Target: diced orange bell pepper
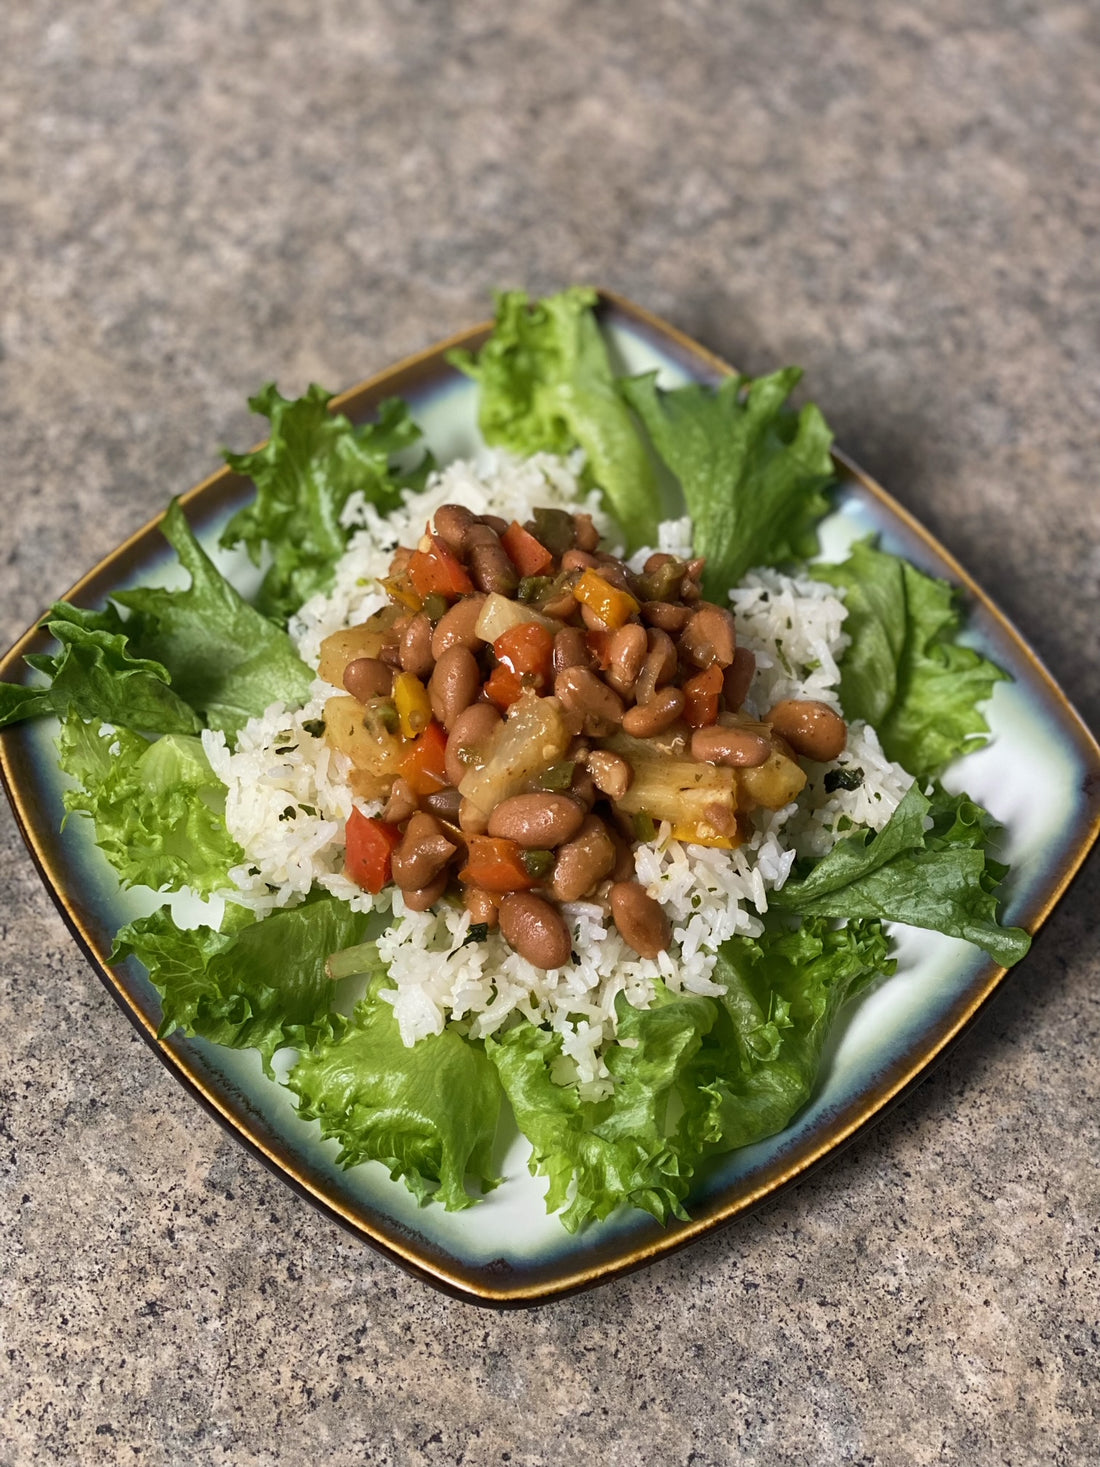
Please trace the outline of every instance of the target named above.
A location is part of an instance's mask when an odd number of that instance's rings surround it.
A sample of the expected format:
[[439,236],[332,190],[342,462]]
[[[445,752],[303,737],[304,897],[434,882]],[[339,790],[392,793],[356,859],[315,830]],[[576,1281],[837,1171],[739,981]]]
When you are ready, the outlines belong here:
[[552,566],[553,556],[540,541],[514,520],[500,538],[501,543],[519,574],[524,577],[540,575]]
[[398,772],[407,782],[415,794],[421,796],[432,793],[448,785],[445,769],[445,756],[447,737],[441,725],[432,720],[417,739],[411,744],[398,767]]
[[347,876],[366,891],[377,895],[392,879],[392,855],[402,838],[401,830],[395,825],[375,818],[368,818],[354,807],[346,825],[345,837],[346,843],[345,869]]
[[484,686],[485,695],[503,713],[523,695],[524,683],[520,676],[502,663],[495,668]]
[[440,594],[450,599],[474,593],[475,588],[469,575],[462,563],[443,539],[436,535],[430,535],[430,550],[413,552],[408,565],[408,576],[419,595],[424,598],[432,594]]
[[614,630],[625,624],[640,608],[638,601],[627,592],[619,589],[599,575],[595,570],[587,568],[573,588],[573,595],[581,603],[587,605],[608,630]]
[[714,724],[718,718],[719,698],[723,688],[723,671],[715,662],[684,683],[682,688],[685,698],[684,719],[691,728],[700,728]]
[[468,858],[466,866],[460,871],[459,880],[464,884],[476,886],[493,893],[503,893],[528,890],[536,884],[523,863],[521,847],[514,840],[484,836],[469,836],[468,841]]

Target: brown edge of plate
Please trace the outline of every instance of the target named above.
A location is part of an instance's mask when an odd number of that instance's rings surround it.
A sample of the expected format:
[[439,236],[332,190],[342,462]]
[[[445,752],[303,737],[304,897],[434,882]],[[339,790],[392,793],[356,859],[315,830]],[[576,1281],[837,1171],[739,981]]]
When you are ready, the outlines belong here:
[[[994,965],[958,1009],[946,1031],[911,1061],[900,1065],[865,1095],[856,1115],[824,1138],[819,1146],[769,1175],[762,1184],[706,1216],[649,1239],[614,1260],[576,1269],[563,1278],[503,1290],[429,1263],[396,1240],[380,1236],[352,1210],[327,1195],[298,1171],[292,1155],[255,1135],[242,1117],[223,1106],[190,1065],[187,1050],[164,1038],[119,983],[74,903],[67,898],[48,851],[37,840],[28,808],[15,781],[6,741],[0,734],[0,772],[19,830],[58,910],[112,997],[165,1065],[200,1104],[252,1154],[322,1212],[413,1275],[461,1301],[497,1308],[522,1308],[548,1303],[625,1275],[713,1233],[801,1179],[860,1136],[915,1087],[975,1021],[1008,972]],[[1036,935],[1072,881],[1100,833],[1100,746],[1028,643],[955,558],[905,508],[839,450],[832,453],[839,468],[877,500],[946,567],[955,581],[985,612],[1011,642],[1057,706],[1091,772],[1087,778],[1088,825],[1079,844],[1062,859],[1049,894],[1024,925]],[[491,321],[453,335],[334,397],[330,407],[353,418],[389,396],[401,396],[432,376],[446,351],[478,348],[492,331]],[[718,377],[734,371],[726,361],[653,313],[612,292],[600,290],[599,301],[673,345],[689,359],[707,364]],[[62,599],[90,603],[107,594],[101,585],[129,568],[164,516],[162,512],[139,529],[75,584]],[[178,497],[184,507],[210,498],[215,506],[243,488],[241,478],[223,468]],[[47,647],[49,638],[36,622],[0,661],[0,680],[19,670],[25,653]]]

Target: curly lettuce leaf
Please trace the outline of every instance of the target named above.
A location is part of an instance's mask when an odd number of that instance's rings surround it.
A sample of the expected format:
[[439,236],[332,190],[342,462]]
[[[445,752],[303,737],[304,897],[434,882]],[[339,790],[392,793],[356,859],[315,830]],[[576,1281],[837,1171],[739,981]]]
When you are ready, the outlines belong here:
[[575,1087],[556,1083],[553,1072],[561,1054],[561,1035],[525,1023],[486,1043],[522,1132],[532,1142],[531,1171],[548,1177],[547,1211],[563,1210],[561,1223],[571,1232],[625,1204],[644,1209],[661,1222],[688,1216],[683,1205],[702,1162],[716,1154],[757,1141],[782,1129],[811,1095],[831,1021],[846,998],[877,976],[893,971],[888,942],[878,923],[853,923],[841,930],[825,919],[811,919],[795,932],[782,925],[754,940],[736,938],[722,945],[713,978],[727,988],[721,1000],[671,992],[659,982],[650,1008],[636,1010],[621,995],[617,1001],[618,1041],[604,1056],[616,1089],[603,1101],[582,1101]]
[[684,1078],[718,1012],[711,1000],[686,994],[674,995],[658,982],[654,1002],[646,1011],[632,1007],[621,995],[617,1001],[618,1041],[605,1058],[616,1085],[615,1094],[602,1101],[583,1101],[575,1086],[557,1084],[552,1074],[561,1053],[561,1035],[525,1022],[485,1043],[521,1130],[533,1146],[529,1169],[550,1179],[546,1203],[549,1213],[565,1207],[560,1221],[571,1233],[593,1218],[604,1218],[623,1203],[642,1208],[664,1223],[672,1216],[686,1218],[682,1203],[690,1186],[696,1156],[682,1148],[674,1111],[695,1103],[692,1086]]
[[328,954],[361,941],[368,919],[332,895],[315,895],[298,907],[276,912],[259,923],[244,908],[228,907],[220,932],[206,926],[179,929],[165,908],[125,926],[117,935],[110,960],[113,964],[133,955],[144,965],[163,1002],[162,1038],[176,1030],[233,1048],[258,1048],[267,1074],[272,1075],[271,1058],[283,1045],[306,1047],[331,1029],[334,986],[324,967]]
[[133,612],[126,626],[136,652],[161,662],[169,672],[173,690],[204,717],[209,726],[233,736],[246,721],[277,701],[296,707],[308,700],[313,674],[299,658],[287,634],[243,599],[199,546],[177,501],[173,501],[163,520],[162,531],[192,579],[188,589],[141,588],[117,593],[115,599]]
[[125,885],[143,884],[159,890],[186,886],[203,896],[230,885],[228,870],[243,859],[243,853],[227,831],[224,815],[225,789],[210,767],[198,738],[170,733],[152,743],[125,727],[103,731],[99,721],[86,722],[74,715],[64,721],[58,740],[60,766],[79,786],[64,793],[65,808],[92,817],[96,842]]
[[877,921],[853,921],[839,928],[826,918],[807,918],[793,931],[773,920],[760,938],[735,937],[721,945],[713,978],[727,989],[720,1002],[722,1017],[700,1054],[689,1078],[708,1105],[687,1116],[699,1153],[714,1154],[754,1143],[783,1130],[810,1098],[817,1082],[824,1045],[840,1006],[875,979],[894,972],[889,941]]
[[346,546],[350,534],[339,522],[350,495],[360,491],[383,515],[397,506],[404,490],[422,488],[433,461],[426,455],[414,470],[404,472],[392,461],[422,438],[404,403],[394,398],[381,404],[377,422],[358,426],[328,408],[333,395],[314,383],[298,400],[285,399],[271,382],[248,402],[253,411],[270,419],[269,440],[260,448],[244,453],[225,452],[226,461],[234,471],[252,479],[258,492],[254,501],[232,517],[219,542],[225,548],[242,542],[257,565],[266,546],[271,556],[256,602],[258,609],[281,624],[311,596],[330,589],[334,565]]
[[840,840],[827,855],[772,895],[772,906],[808,917],[867,918],[895,921],[961,938],[982,948],[1007,968],[1027,953],[1031,939],[1024,929],[1002,927],[997,920],[997,888],[1007,869],[987,854],[998,829],[987,812],[964,795],[950,796],[938,789],[930,800],[913,784],[881,833],[862,829]]
[[522,290],[497,295],[494,332],[477,355],[455,351],[449,359],[480,384],[479,422],[485,441],[524,456],[543,450],[564,455],[580,445],[587,457],[586,478],[601,489],[633,548],[654,541],[661,512],[653,466],[629,412],[618,391],[607,348],[593,310],[598,294],[589,288],[575,287],[533,303]]
[[841,661],[841,703],[849,719],[864,719],[875,727],[887,755],[921,778],[936,775],[948,762],[982,744],[990,731],[980,708],[1007,674],[974,650],[956,642],[961,622],[953,589],[947,583],[928,576],[900,558],[860,542],[843,563],[813,566],[811,574],[843,590],[848,613],[844,628],[852,640]]
[[622,381],[619,389],[644,424],[661,459],[678,479],[694,526],[694,553],[707,557],[703,583],[705,595],[724,604],[727,592],[753,565],[776,564],[816,550],[814,527],[829,507],[822,490],[835,478],[830,455],[832,436],[818,408],[808,404],[796,415],[785,404],[802,373],[793,366],[754,381],[732,376],[715,389],[697,382],[667,391],[657,388],[655,372]]
[[374,1159],[387,1167],[393,1180],[403,1180],[422,1204],[434,1199],[450,1211],[466,1208],[477,1199],[466,1190],[467,1175],[484,1191],[496,1185],[490,1158],[503,1096],[495,1073],[482,1046],[450,1028],[405,1048],[391,1007],[382,996],[385,978],[376,978],[352,1016],[302,1055],[287,1082],[300,1099],[299,1116],[320,1122],[322,1137],[340,1142],[339,1164],[348,1167]]
[[60,644],[57,653],[27,655],[28,664],[51,679],[48,687],[0,683],[0,728],[31,717],[52,714],[63,720],[70,716],[116,724],[153,733],[191,734],[202,728],[195,710],[171,687],[168,669],[158,660],[136,655],[130,645],[129,628],[114,606],[94,612],[61,602],[53,606],[42,624]]

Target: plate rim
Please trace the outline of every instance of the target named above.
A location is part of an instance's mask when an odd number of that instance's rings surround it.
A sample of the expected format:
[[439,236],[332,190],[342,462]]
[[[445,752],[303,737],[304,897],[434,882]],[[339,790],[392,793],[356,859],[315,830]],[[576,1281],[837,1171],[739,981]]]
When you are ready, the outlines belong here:
[[[485,1264],[436,1264],[395,1236],[384,1236],[363,1213],[343,1203],[297,1169],[293,1145],[271,1146],[257,1133],[249,1117],[212,1094],[190,1059],[189,1040],[177,1035],[163,1039],[105,959],[38,834],[13,765],[10,741],[0,732],[0,774],[19,832],[54,904],[104,986],[166,1068],[223,1128],[306,1201],[416,1278],[464,1302],[498,1308],[524,1308],[549,1303],[633,1272],[716,1232],[805,1177],[858,1138],[911,1092],[971,1027],[1001,985],[1008,970],[989,960],[975,977],[942,1032],[896,1065],[897,1073],[878,1079],[861,1094],[847,1123],[827,1129],[810,1149],[781,1161],[765,1179],[701,1216],[628,1245],[611,1260],[567,1262],[553,1277],[496,1287],[484,1277]],[[873,498],[933,557],[1011,644],[1057,709],[1059,730],[1070,735],[1085,771],[1085,825],[1077,842],[1059,861],[1049,890],[1024,925],[1033,936],[1039,932],[1077,874],[1100,834],[1100,745],[1030,644],[952,553],[904,506],[835,445],[831,454],[838,468]],[[399,396],[436,376],[452,349],[476,350],[491,333],[493,322],[483,321],[419,350],[332,397],[330,408],[354,419],[388,396]],[[598,310],[615,312],[721,378],[737,371],[726,360],[663,318],[614,291],[597,290]],[[133,532],[57,599],[77,602],[102,599],[102,583],[116,581],[156,534],[166,509]],[[212,510],[246,487],[247,481],[224,466],[176,497],[185,510],[198,504]],[[39,617],[0,660],[0,679],[25,681],[24,654],[49,644]]]

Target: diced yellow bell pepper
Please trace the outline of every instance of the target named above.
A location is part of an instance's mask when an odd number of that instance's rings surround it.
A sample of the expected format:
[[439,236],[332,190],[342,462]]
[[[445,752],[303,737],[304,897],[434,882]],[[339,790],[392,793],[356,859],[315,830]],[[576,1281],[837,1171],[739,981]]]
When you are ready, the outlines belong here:
[[396,576],[384,578],[380,583],[392,601],[407,608],[415,614],[422,609],[423,601],[405,574]]
[[684,843],[691,843],[719,849],[735,849],[740,842],[729,836],[720,834],[707,824],[697,825],[674,825],[671,833],[673,838]]
[[608,629],[613,630],[622,626],[640,609],[638,601],[630,594],[614,586],[589,567],[573,588],[573,594],[576,599],[589,607]]
[[401,672],[394,678],[393,697],[397,711],[401,735],[407,739],[415,738],[426,728],[432,717],[429,696],[422,682],[413,673]]

